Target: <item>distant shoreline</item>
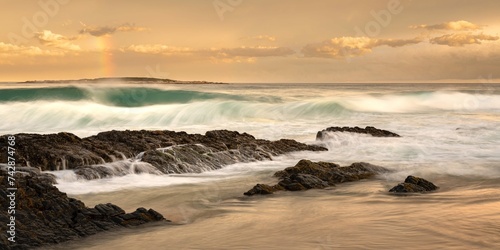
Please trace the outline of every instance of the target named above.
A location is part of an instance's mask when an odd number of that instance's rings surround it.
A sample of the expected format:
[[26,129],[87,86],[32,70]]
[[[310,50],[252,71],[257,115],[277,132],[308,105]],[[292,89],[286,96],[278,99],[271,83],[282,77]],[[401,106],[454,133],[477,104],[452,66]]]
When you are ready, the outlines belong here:
[[37,84],[48,84],[71,83],[99,83],[106,82],[121,81],[124,83],[148,83],[171,84],[228,84],[220,82],[198,81],[181,81],[169,79],[156,78],[142,77],[110,77],[108,78],[94,78],[90,79],[84,78],[86,79],[68,80],[35,80],[19,82],[14,82],[12,83]]
[[265,84],[277,84],[298,85],[302,84],[317,85],[329,84],[338,85],[354,85],[358,84],[373,85],[387,84],[394,85],[407,85],[411,84],[428,85],[453,85],[457,84],[464,85],[468,84],[491,85],[496,85],[500,84],[500,79],[483,82],[478,81],[476,82],[452,81],[454,80],[435,82],[417,82],[413,81],[403,82],[381,82],[377,81],[371,82],[303,82],[227,82],[197,81],[185,81],[162,78],[146,77],[101,77],[97,78],[68,79],[64,80],[38,80],[16,81],[0,81],[0,85],[5,84],[21,85],[22,84],[63,84],[74,83],[89,84],[112,83],[135,84],[149,84],[154,83],[158,84],[179,85],[185,84],[200,85],[218,85],[241,84],[250,84],[254,85]]

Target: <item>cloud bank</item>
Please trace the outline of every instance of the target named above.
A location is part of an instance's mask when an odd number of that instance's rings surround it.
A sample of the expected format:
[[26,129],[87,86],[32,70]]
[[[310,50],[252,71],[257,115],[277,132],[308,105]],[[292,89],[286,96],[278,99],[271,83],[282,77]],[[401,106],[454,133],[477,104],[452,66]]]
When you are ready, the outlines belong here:
[[88,26],[82,23],[82,25],[85,27],[78,32],[81,34],[89,34],[96,37],[115,34],[113,33],[118,32],[127,32],[144,31],[149,29],[142,27],[138,27],[134,25],[130,24],[127,23],[119,26],[98,26],[96,27],[92,26]]
[[0,42],[0,64],[14,64],[11,60],[13,58],[25,58],[27,62],[35,57],[42,56],[62,56],[65,54],[61,51],[57,51],[45,50],[35,46],[27,46],[17,45],[6,43]]
[[475,44],[481,44],[482,41],[494,41],[499,40],[499,36],[494,36],[483,34],[460,33],[456,34],[449,34],[438,37],[433,38],[429,39],[432,44],[447,45],[453,47],[458,47],[466,45]]
[[410,26],[410,28],[416,29],[437,30],[449,30],[454,31],[481,30],[483,26],[477,25],[467,21],[463,20],[458,20],[460,21],[455,21],[447,22],[439,24],[429,25],[425,24],[421,25]]
[[260,41],[275,42],[277,40],[275,36],[265,35],[257,35],[259,36],[247,37],[243,37],[239,39],[241,40],[256,41]]
[[324,41],[320,43],[310,44],[303,47],[302,52],[305,57],[311,57],[328,58],[339,59],[360,56],[371,53],[374,48],[382,46],[396,47],[400,47],[419,43],[423,41],[421,38],[405,39],[380,39],[365,37],[340,37]]
[[48,30],[44,30],[41,32],[36,33],[37,37],[37,38],[42,45],[59,48],[61,49],[75,51],[79,51],[82,49],[78,45],[71,43],[71,41],[77,39],[75,38],[69,38],[59,34],[52,33],[52,32]]
[[[150,54],[154,54],[166,56],[181,56],[194,57],[202,60],[203,58],[212,60],[224,59],[223,62],[233,62],[231,59],[253,58],[264,57],[281,57],[295,54],[295,51],[289,48],[281,47],[272,47],[264,46],[248,47],[226,48],[197,49],[184,47],[174,47],[158,44],[153,45],[132,45],[121,49],[122,52],[132,52]],[[254,60],[250,60],[252,63]]]

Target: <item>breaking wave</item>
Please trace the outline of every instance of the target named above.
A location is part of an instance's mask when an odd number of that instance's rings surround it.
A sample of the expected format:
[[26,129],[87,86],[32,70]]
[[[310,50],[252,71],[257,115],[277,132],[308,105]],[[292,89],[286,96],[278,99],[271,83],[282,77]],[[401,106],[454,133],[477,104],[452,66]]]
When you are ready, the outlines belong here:
[[416,92],[412,93],[362,94],[349,96],[332,94],[327,96],[311,97],[296,99],[287,96],[257,95],[242,95],[213,92],[130,87],[114,88],[84,88],[69,86],[28,89],[0,89],[0,117],[8,118],[9,123],[0,124],[0,133],[19,132],[51,132],[87,130],[100,131],[114,127],[127,128],[157,128],[193,125],[209,125],[225,123],[278,122],[282,121],[339,118],[365,114],[388,113],[412,114],[440,112],[472,112],[485,111],[496,113],[500,111],[500,95],[466,93],[453,91]]

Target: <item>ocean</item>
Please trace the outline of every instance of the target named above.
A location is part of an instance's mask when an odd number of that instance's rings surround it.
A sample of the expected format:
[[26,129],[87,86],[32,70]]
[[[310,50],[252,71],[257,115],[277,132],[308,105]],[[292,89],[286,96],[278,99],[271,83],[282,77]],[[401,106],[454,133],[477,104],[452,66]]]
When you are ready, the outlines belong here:
[[[461,249],[500,249],[500,85],[483,83],[471,84],[178,84],[167,85],[119,82],[100,84],[73,83],[3,84],[0,88],[0,134],[69,132],[84,137],[111,130],[167,130],[203,133],[210,130],[223,129],[249,133],[258,138],[273,140],[287,138],[310,144],[322,143],[330,150],[323,152],[298,152],[277,157],[270,161],[234,164],[218,170],[195,174],[156,175],[136,174],[97,180],[79,180],[70,170],[52,171],[58,178],[57,187],[68,195],[82,200],[88,206],[111,202],[130,212],[138,207],[153,208],[172,221],[171,225],[155,225],[100,234],[45,249],[359,249],[404,248],[419,249],[444,248]],[[294,165],[301,159],[334,162],[345,166],[355,162],[368,162],[393,170],[369,180],[343,184],[322,190],[277,193],[269,196],[244,197],[243,193],[258,183],[275,184],[272,173]],[[332,126],[372,126],[400,134],[401,138],[378,138],[360,134],[331,133],[324,142],[316,141],[316,132]],[[440,187],[437,192],[404,196],[389,195],[388,190],[409,175],[426,178]]]

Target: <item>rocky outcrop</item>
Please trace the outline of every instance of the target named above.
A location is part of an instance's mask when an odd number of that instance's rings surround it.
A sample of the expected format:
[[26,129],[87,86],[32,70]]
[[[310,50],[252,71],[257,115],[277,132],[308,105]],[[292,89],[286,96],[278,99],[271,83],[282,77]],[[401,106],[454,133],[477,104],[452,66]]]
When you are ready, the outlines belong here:
[[438,187],[434,184],[433,183],[422,178],[412,176],[408,176],[403,183],[401,183],[389,190],[389,192],[394,193],[421,193],[434,191],[438,189],[440,187]]
[[294,167],[290,167],[277,172],[273,175],[280,180],[279,183],[272,186],[263,184],[258,184],[243,194],[249,196],[259,194],[271,194],[277,191],[283,190],[292,191],[296,191],[312,189],[321,189],[335,185],[340,183],[349,182],[370,178],[381,172],[387,172],[388,169],[367,163],[354,163],[349,166],[341,167],[338,164],[326,162],[312,162],[308,160],[300,160]]
[[[176,173],[199,172],[221,168],[222,166],[238,162],[246,162],[271,159],[271,157],[290,152],[307,150],[312,151],[326,151],[324,147],[303,144],[293,140],[286,140],[272,141],[257,139],[251,135],[227,130],[208,131],[205,135],[197,134],[188,134],[184,132],[162,131],[126,131],[103,132],[91,137],[81,138],[69,133],[62,133],[45,135],[33,134],[16,134],[16,159],[18,165],[30,166],[44,170],[79,169],[76,173],[86,176],[108,175],[112,174],[106,169],[102,168],[102,164],[127,159],[133,160],[137,158],[143,162],[148,163],[162,173]],[[0,150],[7,151],[7,136],[0,136]],[[0,157],[0,163],[8,161],[3,153]],[[150,172],[147,168],[141,171]]]
[[[0,249],[26,249],[50,244],[54,244],[95,234],[104,231],[118,228],[138,226],[146,223],[164,221],[164,217],[152,209],[139,208],[131,213],[127,213],[119,207],[110,203],[97,205],[93,208],[88,208],[79,200],[67,197],[65,193],[60,192],[51,182],[51,176],[46,174],[37,174],[36,170],[22,171],[18,168],[15,177],[15,186],[7,185],[8,173],[2,169],[0,176],[0,202],[3,209],[0,211],[1,231],[3,232],[0,236]],[[10,241],[8,237],[13,237],[15,242]],[[17,190],[6,189],[16,187]],[[15,213],[8,213],[15,210]]]
[[356,127],[330,127],[317,133],[316,140],[322,140],[328,136],[326,136],[328,132],[346,132],[353,133],[368,134],[375,137],[401,137],[398,134],[385,130],[378,129],[374,127],[368,126],[364,128]]
[[88,166],[80,166],[73,169],[74,173],[79,177],[89,180],[96,179],[109,178],[115,176],[123,176],[129,174],[139,174],[143,173],[156,174],[161,174],[163,173],[150,164],[139,160],[127,159],[129,160],[123,160],[110,163]]

